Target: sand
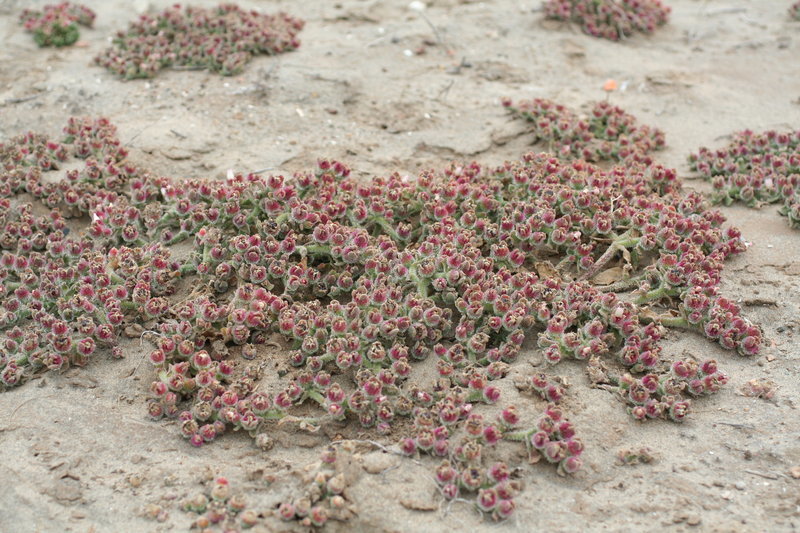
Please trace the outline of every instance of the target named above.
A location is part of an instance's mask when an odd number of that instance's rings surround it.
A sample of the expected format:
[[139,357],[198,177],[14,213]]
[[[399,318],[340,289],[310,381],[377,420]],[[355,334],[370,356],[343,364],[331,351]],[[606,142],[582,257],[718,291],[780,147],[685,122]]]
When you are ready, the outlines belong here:
[[[134,162],[167,176],[224,177],[229,170],[285,173],[309,168],[324,157],[346,161],[358,175],[414,174],[456,159],[493,165],[535,149],[523,123],[511,120],[500,105],[501,98],[547,97],[584,111],[590,101],[608,98],[644,122],[664,129],[668,145],[656,159],[678,169],[688,188],[709,189],[688,170],[686,155],[701,146],[722,147],[732,131],[800,128],[800,23],[787,19],[788,0],[672,0],[672,21],[652,36],[635,36],[619,44],[591,38],[570,25],[542,20],[540,1],[430,1],[423,17],[402,0],[329,0],[239,2],[268,11],[283,9],[307,20],[299,50],[282,56],[255,58],[239,76],[225,78],[206,72],[167,71],[152,80],[121,81],[90,62],[111,34],[147,8],[161,9],[172,2],[86,1],[98,14],[95,29],[82,29],[80,45],[63,50],[39,49],[15,22],[19,9],[38,2],[0,1],[0,139],[30,130],[56,134],[70,115],[107,116],[116,124]],[[522,465],[519,475],[526,486],[513,519],[495,526],[464,504],[443,505],[432,478],[432,458],[415,463],[363,445],[354,449],[357,478],[349,493],[356,502],[357,515],[347,523],[330,522],[330,531],[738,531],[793,531],[800,528],[800,340],[800,231],[790,229],[772,206],[757,211],[737,205],[722,211],[753,246],[726,265],[723,287],[764,330],[767,347],[759,357],[746,360],[693,333],[671,331],[664,351],[667,356],[715,357],[732,378],[723,392],[698,402],[686,423],[635,423],[608,392],[590,388],[580,363],[562,363],[551,371],[571,381],[566,408],[586,445],[586,468],[573,478],[561,478],[549,464],[524,465],[513,446],[501,453]],[[314,462],[329,436],[278,432],[273,450],[260,451],[246,435],[229,434],[212,445],[193,450],[179,435],[174,422],[150,422],[145,415],[146,390],[155,372],[142,358],[148,346],[131,339],[121,362],[98,356],[87,368],[44,376],[0,396],[0,532],[187,531],[192,517],[179,509],[178,501],[203,489],[202,480],[221,474],[248,495],[248,507],[266,515],[255,531],[301,530],[269,516],[276,505],[294,493],[305,466]],[[771,401],[738,395],[741,386],[755,377],[774,381],[779,391]],[[657,459],[647,465],[621,466],[615,462],[619,449],[650,447]],[[514,366],[518,373],[542,364],[539,352],[533,349]],[[539,409],[541,402],[519,396],[519,408]],[[618,81],[619,89],[608,95],[601,89],[608,78]],[[156,504],[163,512],[163,523],[146,516]],[[508,382],[502,392],[513,400],[518,394]],[[352,427],[345,436],[360,437]]]

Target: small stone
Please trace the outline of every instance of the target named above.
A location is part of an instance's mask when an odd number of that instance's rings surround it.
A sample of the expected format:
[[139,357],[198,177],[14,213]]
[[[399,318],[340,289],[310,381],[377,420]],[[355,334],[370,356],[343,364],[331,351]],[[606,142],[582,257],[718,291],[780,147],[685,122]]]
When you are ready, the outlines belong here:
[[789,474],[792,478],[796,479],[800,479],[800,466],[795,466],[789,469]]
[[371,474],[378,474],[397,464],[396,458],[388,454],[381,452],[374,452],[363,456],[362,461],[362,466],[365,471]]
[[687,518],[686,523],[690,526],[696,526],[700,524],[702,520],[699,514],[690,514]]
[[734,486],[737,490],[744,491],[746,488],[746,484],[742,481],[737,481],[734,485]]
[[75,510],[71,513],[71,517],[75,519],[83,519],[86,517],[86,513],[80,510]]
[[403,498],[400,500],[400,504],[407,509],[411,510],[420,511],[434,511],[438,509],[438,505],[433,499],[423,500],[419,498]]
[[47,492],[56,500],[60,503],[75,502],[79,500],[82,496],[82,491],[79,483],[69,478],[60,480],[54,483]]
[[163,509],[158,505],[153,503],[149,503],[144,507],[142,511],[144,516],[151,519],[156,519]]

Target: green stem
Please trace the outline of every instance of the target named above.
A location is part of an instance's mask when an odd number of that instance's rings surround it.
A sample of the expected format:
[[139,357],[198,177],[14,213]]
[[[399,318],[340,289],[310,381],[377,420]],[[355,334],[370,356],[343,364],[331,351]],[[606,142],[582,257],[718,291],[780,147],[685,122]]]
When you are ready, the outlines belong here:
[[408,276],[410,280],[414,282],[417,286],[417,290],[420,295],[424,298],[428,298],[428,289],[429,283],[426,279],[420,278],[414,266],[409,268]]
[[322,406],[325,406],[325,399],[321,393],[315,390],[308,390],[305,392],[305,396],[313,400]]
[[391,225],[385,217],[381,216],[374,216],[371,220],[378,224],[383,231],[395,241],[404,241],[399,236],[396,231]]
[[534,432],[534,430],[525,430],[527,431],[511,432],[507,432],[503,434],[503,439],[511,441],[520,442],[528,442],[531,436]]
[[177,234],[165,244],[169,246],[176,244],[190,237],[190,236],[189,232],[185,231],[181,231]]
[[669,316],[657,316],[652,318],[648,317],[643,317],[643,321],[653,321],[656,319],[664,326],[673,328],[692,329],[692,325],[683,317]]
[[298,247],[299,250],[305,250],[306,254],[314,256],[331,256],[331,247],[327,245],[315,244],[309,244],[311,245],[299,246]]
[[666,297],[677,296],[679,293],[677,289],[669,286],[663,286],[663,285],[658,288],[650,291],[637,298],[635,302],[640,305],[649,302],[659,300]]
[[685,318],[681,317],[666,317],[661,319],[661,324],[668,327],[679,328],[691,328],[691,326]]

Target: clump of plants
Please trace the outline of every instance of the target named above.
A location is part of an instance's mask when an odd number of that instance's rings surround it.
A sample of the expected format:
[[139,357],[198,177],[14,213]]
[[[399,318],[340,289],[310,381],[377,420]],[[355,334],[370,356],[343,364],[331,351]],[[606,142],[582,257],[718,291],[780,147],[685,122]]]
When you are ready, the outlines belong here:
[[779,213],[789,219],[790,226],[800,228],[800,130],[787,132],[766,131],[760,134],[747,130],[734,134],[731,143],[725,148],[714,150],[703,147],[695,154],[690,155],[689,160],[692,169],[698,172],[712,183],[713,191],[712,198],[715,202],[729,205],[738,200],[751,207],[775,203],[780,204]]
[[79,39],[79,24],[88,27],[92,26],[96,15],[92,10],[82,4],[72,4],[68,2],[46,5],[41,10],[31,9],[24,9],[20,17],[20,21],[25,30],[33,34],[35,42],[41,47],[49,46],[62,47],[74,44]]
[[215,8],[182,7],[176,4],[154,17],[143,15],[126,30],[118,32],[111,45],[95,59],[96,63],[127,79],[153,77],[162,69],[172,67],[206,69],[225,75],[238,74],[254,56],[278,54],[296,49],[299,45],[297,35],[304,25],[303,21],[283,13],[267,15],[254,10],[245,10],[234,4],[222,4]]
[[545,16],[558,20],[575,22],[580,25],[582,30],[589,35],[616,41],[632,36],[636,32],[650,34],[658,27],[664,25],[668,20],[670,8],[658,0],[547,0],[544,5]]
[[348,500],[346,491],[353,481],[352,470],[347,467],[348,463],[342,456],[350,456],[349,452],[333,446],[327,446],[320,455],[320,461],[314,468],[308,469],[304,478],[304,485],[299,495],[280,504],[276,512],[277,517],[286,522],[296,522],[305,527],[323,527],[329,520],[346,521],[354,516],[353,502]]
[[[663,418],[679,422],[690,413],[692,397],[715,392],[728,380],[713,361],[671,360],[661,353],[665,327],[689,328],[746,357],[760,352],[763,335],[719,289],[725,259],[746,249],[740,234],[696,192],[683,192],[674,171],[617,153],[627,164],[604,170],[583,161],[564,162],[549,154],[529,154],[496,168],[454,164],[410,178],[398,174],[357,180],[343,163],[321,159],[315,169],[290,176],[235,175],[225,180],[176,179],[154,176],[129,164],[114,127],[104,119],[71,119],[58,141],[28,132],[0,146],[0,384],[9,389],[42,372],[86,363],[98,354],[124,355],[117,339],[131,330],[152,345],[148,358],[154,372],[146,408],[151,419],[175,419],[181,435],[193,446],[209,445],[233,430],[248,433],[265,449],[278,424],[312,431],[333,424],[395,441],[401,453],[437,457],[436,478],[444,499],[469,497],[485,516],[500,520],[512,515],[521,485],[508,474],[514,467],[492,459],[493,448],[521,442],[532,462],[543,458],[565,476],[581,469],[583,444],[558,402],[566,391],[546,376],[535,376],[524,386],[541,397],[539,415],[516,409],[498,385],[527,355],[522,346],[531,338],[551,366],[567,359],[585,362],[590,381],[622,399],[635,419]],[[286,517],[316,524],[337,507],[330,483],[307,508],[287,501]],[[280,373],[267,376],[259,346],[278,339],[286,348],[275,357]],[[622,273],[614,284],[598,288],[591,281],[609,268]],[[183,260],[172,256],[170,247],[185,240],[195,250]],[[424,360],[437,368],[434,384],[418,378]]]
[[259,515],[251,509],[247,509],[247,500],[244,494],[233,489],[227,478],[223,477],[216,477],[208,484],[205,490],[187,498],[181,504],[182,509],[193,516],[192,529],[196,528],[202,533],[217,531],[233,532],[252,528],[261,522]]
[[800,21],[800,1],[796,2],[790,6],[789,10],[789,14],[792,19]]
[[583,117],[569,108],[546,99],[523,100],[515,103],[508,99],[503,101],[503,105],[516,117],[529,121],[536,142],[543,142],[548,150],[563,159],[583,159],[587,161],[599,161],[636,162],[651,166],[653,162],[648,153],[663,148],[665,141],[663,132],[657,128],[639,124],[635,118],[620,108],[607,102],[598,102],[594,104],[588,117]]

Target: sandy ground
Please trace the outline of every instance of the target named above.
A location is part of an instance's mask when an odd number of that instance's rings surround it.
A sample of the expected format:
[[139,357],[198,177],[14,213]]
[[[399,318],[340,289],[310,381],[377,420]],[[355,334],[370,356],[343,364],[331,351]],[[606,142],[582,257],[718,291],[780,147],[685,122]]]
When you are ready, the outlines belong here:
[[[291,12],[306,19],[300,50],[284,56],[256,58],[239,77],[225,78],[203,72],[164,72],[154,80],[122,82],[90,62],[111,34],[147,6],[160,9],[172,2],[86,1],[98,14],[96,28],[82,31],[83,46],[62,50],[40,50],[15,22],[21,7],[45,3],[0,0],[0,139],[31,129],[56,134],[70,115],[105,115],[117,125],[134,161],[166,175],[220,177],[229,170],[289,172],[310,167],[320,156],[342,159],[363,175],[415,172],[456,158],[495,164],[533,149],[521,123],[510,121],[499,104],[501,98],[547,97],[577,108],[606,97],[601,85],[610,77],[621,83],[611,101],[666,132],[668,148],[656,156],[691,180],[685,156],[700,146],[721,146],[734,129],[800,128],[800,23],[787,20],[788,0],[672,0],[672,22],[651,37],[634,37],[620,44],[593,39],[566,25],[541,20],[540,1],[431,1],[423,19],[402,0],[241,1],[241,5]],[[756,211],[734,206],[723,211],[754,246],[729,263],[723,288],[764,328],[768,347],[758,359],[743,359],[694,334],[672,332],[665,351],[668,356],[716,357],[733,378],[721,394],[696,402],[694,415],[686,423],[634,423],[609,393],[588,387],[582,364],[561,363],[553,372],[572,381],[566,408],[585,442],[587,467],[574,478],[562,479],[548,464],[525,467],[521,474],[526,487],[514,518],[501,526],[485,522],[467,505],[440,506],[428,459],[421,464],[359,447],[356,460],[366,468],[352,489],[359,515],[346,525],[330,524],[333,531],[630,531],[634,530],[795,531],[800,528],[800,481],[789,474],[800,462],[800,235],[770,208]],[[198,491],[208,472],[223,476],[248,493],[249,507],[266,514],[293,491],[302,468],[315,460],[327,437],[281,434],[273,451],[261,452],[247,436],[230,435],[203,449],[190,449],[171,422],[152,423],[145,418],[144,401],[153,370],[140,360],[146,348],[130,342],[123,361],[97,359],[83,371],[49,375],[0,396],[0,531],[182,531],[192,522],[175,502]],[[753,378],[771,378],[780,388],[773,402],[737,395],[740,386]],[[628,467],[614,463],[620,448],[651,447],[658,458],[653,464]],[[143,516],[147,504],[158,504],[170,514],[163,523]],[[293,527],[268,517],[256,531],[288,531]],[[516,365],[521,372],[542,361],[534,350]],[[532,399],[518,398],[520,408],[539,406]],[[686,181],[689,188],[706,189],[701,181]],[[518,393],[509,386],[502,392],[514,399]]]

